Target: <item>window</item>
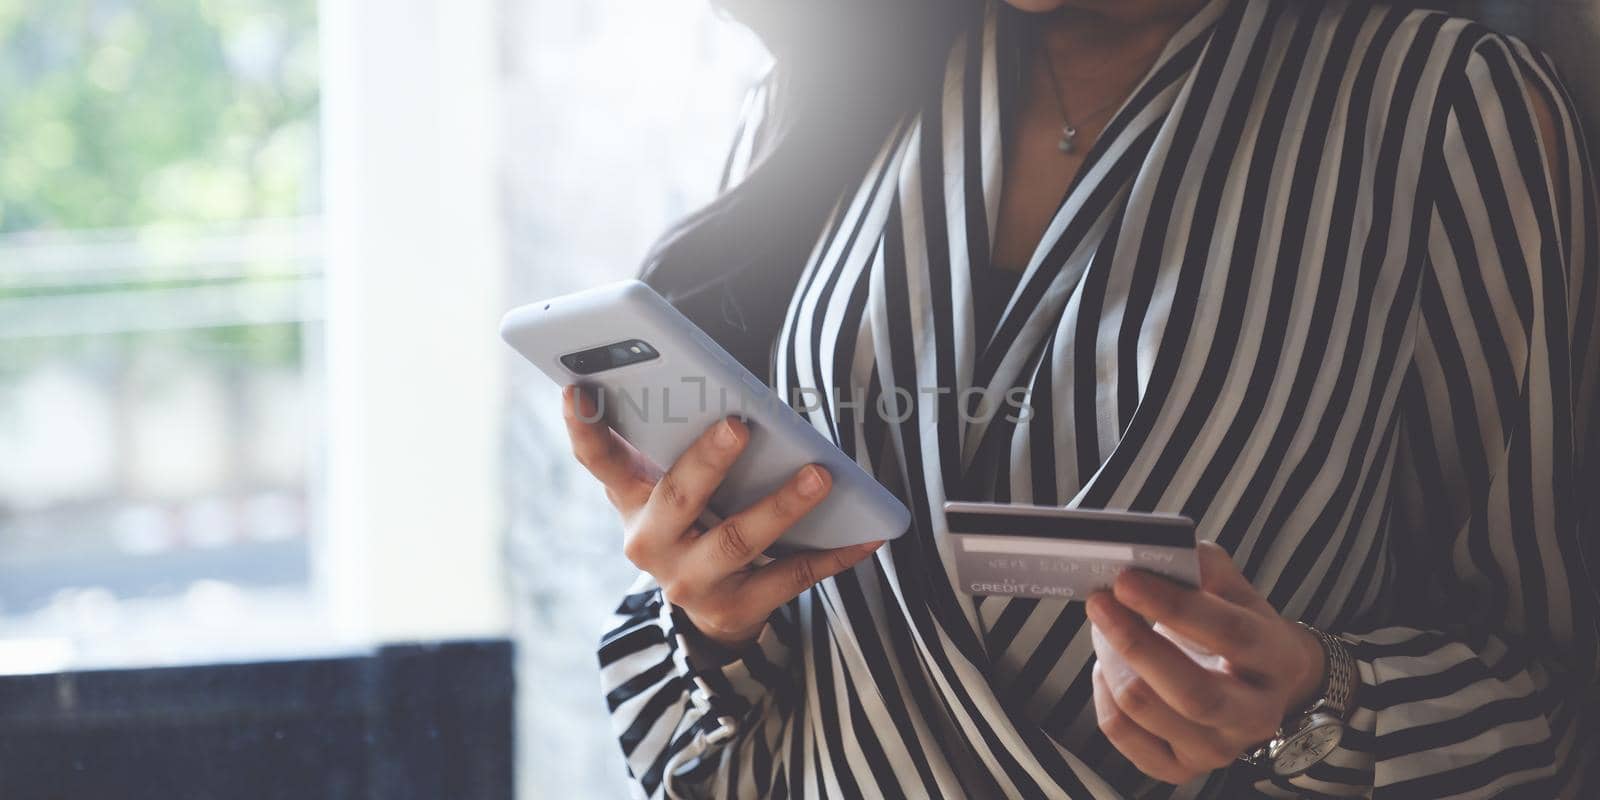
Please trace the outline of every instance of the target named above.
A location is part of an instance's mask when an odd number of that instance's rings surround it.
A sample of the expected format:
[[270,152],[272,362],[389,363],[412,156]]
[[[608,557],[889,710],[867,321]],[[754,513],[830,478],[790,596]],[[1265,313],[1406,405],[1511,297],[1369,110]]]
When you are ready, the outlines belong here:
[[496,339],[497,319],[511,305],[633,274],[647,245],[673,220],[711,198],[744,92],[767,65],[756,39],[716,17],[706,1],[656,4],[619,0],[415,0],[386,4],[307,0],[83,0],[0,5],[0,673],[298,656],[378,642],[517,635],[519,782],[526,794],[551,784],[583,797],[616,795],[623,768],[596,686],[594,648],[601,624],[632,577],[602,495],[567,456],[554,389]]
[[[303,640],[319,490],[323,263],[319,219],[319,64],[315,0],[29,2],[0,10],[0,386],[0,672],[135,661],[149,663],[272,649],[275,637]],[[238,623],[249,618],[249,641]]]

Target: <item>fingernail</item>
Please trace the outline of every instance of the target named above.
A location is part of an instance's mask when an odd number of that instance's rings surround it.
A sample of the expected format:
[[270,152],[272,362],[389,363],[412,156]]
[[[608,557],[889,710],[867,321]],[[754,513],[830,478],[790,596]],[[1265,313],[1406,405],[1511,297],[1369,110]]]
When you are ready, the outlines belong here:
[[822,489],[822,481],[817,466],[808,466],[803,469],[798,488],[801,495],[807,497],[815,496]]
[[727,448],[733,448],[737,443],[738,439],[730,423],[725,419],[718,423],[718,429],[715,435],[716,442],[720,447]]
[[886,540],[876,540],[878,541],[868,542],[857,546],[864,551],[869,553],[877,550],[884,544]]

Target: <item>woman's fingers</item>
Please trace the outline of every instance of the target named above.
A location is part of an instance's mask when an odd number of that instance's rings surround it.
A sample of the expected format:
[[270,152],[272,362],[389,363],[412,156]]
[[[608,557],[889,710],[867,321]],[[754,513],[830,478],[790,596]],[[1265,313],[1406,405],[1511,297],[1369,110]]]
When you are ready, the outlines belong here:
[[692,560],[710,577],[721,578],[746,567],[797,521],[825,498],[831,487],[831,477],[825,469],[813,464],[800,469],[785,485],[752,506],[729,517],[699,538],[695,544],[698,557]]
[[757,569],[742,573],[718,584],[719,590],[700,597],[689,615],[700,632],[725,643],[746,639],[759,629],[772,612],[821,581],[848,569],[871,555],[884,542],[877,542],[823,551],[809,551],[787,555]]
[[1277,612],[1243,574],[1228,552],[1212,541],[1200,541],[1197,546],[1197,556],[1200,575],[1201,589],[1241,606],[1273,614]]
[[1119,602],[1151,624],[1159,623],[1204,651],[1223,656],[1238,666],[1254,671],[1272,666],[1274,654],[1265,647],[1263,619],[1258,612],[1208,591],[1187,588],[1155,574],[1139,570],[1129,570],[1118,576],[1113,585],[1113,592]]
[[882,543],[794,554],[755,570],[745,570],[755,558],[828,495],[832,478],[818,465],[807,465],[779,490],[700,535],[691,535],[709,500],[742,453],[750,433],[743,423],[729,417],[710,427],[658,478],[646,460],[601,420],[592,397],[575,386],[564,391],[564,416],[575,457],[601,482],[629,525],[623,553],[638,567],[654,576],[668,602],[683,609],[703,634],[729,645],[752,637],[771,612],[820,581],[860,563]]
[[1231,716],[1237,709],[1238,692],[1230,684],[1231,678],[1207,670],[1196,663],[1175,644],[1149,627],[1145,621],[1125,607],[1107,592],[1097,592],[1087,601],[1087,613],[1095,628],[1126,662],[1170,707],[1191,720],[1213,727],[1227,727],[1233,723]]
[[1194,776],[1194,772],[1181,764],[1167,742],[1146,730],[1119,706],[1105,676],[1101,663],[1097,662],[1092,671],[1093,696],[1099,728],[1116,748],[1146,775],[1173,784],[1183,784]]
[[883,540],[864,544],[819,551],[809,551],[789,554],[745,574],[735,595],[735,602],[759,612],[763,617],[823,580],[848,570],[870,556],[882,545]]
[[[1224,549],[1205,541],[1200,546],[1201,589],[1192,589],[1136,569],[1119,575],[1111,591],[1091,596],[1088,606],[1104,689],[1123,716],[1168,746],[1179,767],[1202,772],[1226,766],[1245,748],[1269,738],[1280,724],[1285,708],[1283,685],[1248,677],[1251,673],[1296,681],[1311,674],[1309,649],[1316,647],[1282,635],[1294,626],[1283,619],[1243,576]],[[1209,670],[1200,663],[1218,657],[1228,666]],[[1192,646],[1198,653],[1193,658],[1182,648]],[[1158,761],[1156,770],[1171,769]],[[1129,747],[1144,747],[1135,739]]]
[[655,556],[678,544],[685,533],[691,529],[704,510],[707,503],[741,452],[748,438],[748,429],[734,418],[726,418],[707,428],[657,481],[625,545],[625,553],[641,567],[655,560]]
[[1109,646],[1101,630],[1094,628],[1093,638],[1097,659],[1096,665],[1119,711],[1140,727],[1168,744],[1178,763],[1191,770],[1207,771],[1229,764],[1237,754],[1227,737],[1216,728],[1196,722],[1175,711],[1158,692],[1122,659],[1121,655]]
[[853,565],[876,549],[877,543],[865,548],[844,548],[828,551],[799,553],[779,559],[754,570],[747,570],[753,560],[826,497],[832,483],[827,471],[814,464],[800,469],[785,485],[748,508],[724,520],[693,541],[693,547],[682,553],[673,593],[697,605],[691,616],[703,632],[715,638],[738,639],[757,629],[772,611],[816,583]]
[[578,386],[566,386],[563,391],[563,415],[574,457],[613,495],[614,501],[619,503],[619,511],[629,513],[645,503],[653,484],[645,475],[637,452],[601,419],[592,397]]

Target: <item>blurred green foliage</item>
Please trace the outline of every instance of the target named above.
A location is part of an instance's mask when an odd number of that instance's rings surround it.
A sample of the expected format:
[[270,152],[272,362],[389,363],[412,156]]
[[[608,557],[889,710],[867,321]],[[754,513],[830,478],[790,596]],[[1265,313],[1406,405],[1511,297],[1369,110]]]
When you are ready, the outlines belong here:
[[139,226],[154,223],[211,223],[316,212],[316,114],[318,97],[315,0],[0,0],[0,232]]
[[[0,0],[0,234],[53,232],[75,240],[74,230],[140,228],[116,236],[130,252],[155,257],[213,226],[264,218],[310,216],[318,213],[318,62],[315,0]],[[114,336],[11,340],[0,348],[0,377],[48,361],[79,361],[112,345],[117,353],[134,346],[183,351],[217,362],[296,363],[300,359],[301,325],[290,323],[162,331]],[[0,300],[38,294],[70,296],[192,284],[151,262],[117,279],[31,290],[8,279],[3,249],[0,245]],[[291,269],[275,254],[262,252],[239,265],[240,303],[249,303],[250,286]]]

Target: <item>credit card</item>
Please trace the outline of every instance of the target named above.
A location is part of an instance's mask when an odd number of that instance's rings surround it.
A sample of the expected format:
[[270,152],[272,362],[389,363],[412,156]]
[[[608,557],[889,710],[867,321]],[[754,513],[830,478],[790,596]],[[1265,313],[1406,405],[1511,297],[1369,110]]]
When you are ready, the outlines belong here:
[[1142,568],[1192,587],[1200,583],[1193,521],[1179,514],[1080,509],[993,503],[949,502],[944,505],[948,529],[952,537],[958,579],[963,590],[973,595],[1084,600],[1095,591],[1109,588],[1116,575],[1126,568]]

